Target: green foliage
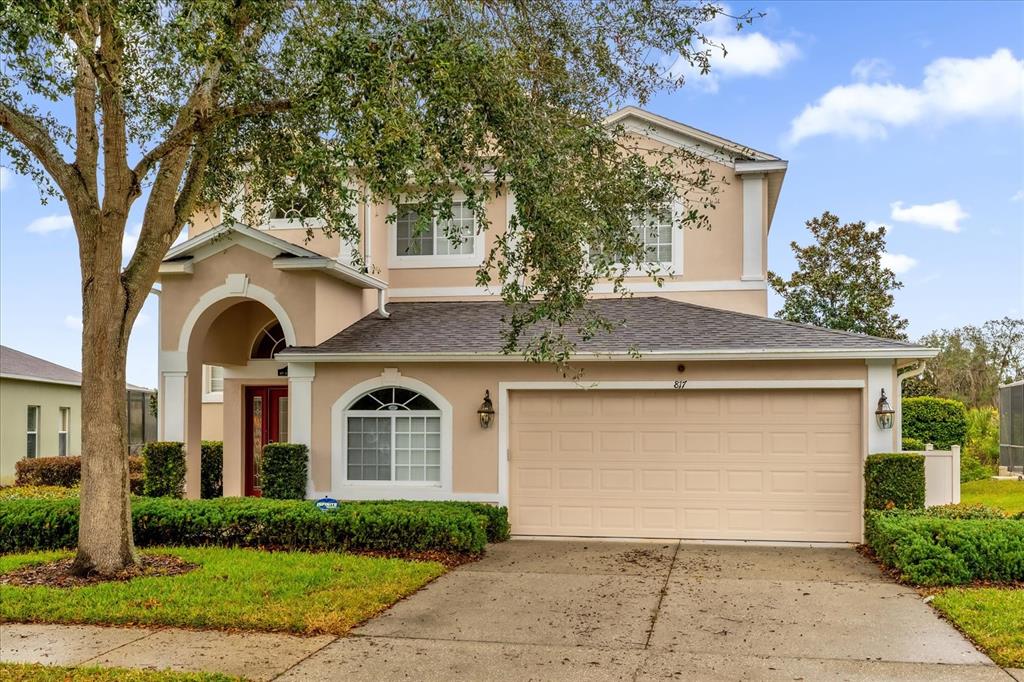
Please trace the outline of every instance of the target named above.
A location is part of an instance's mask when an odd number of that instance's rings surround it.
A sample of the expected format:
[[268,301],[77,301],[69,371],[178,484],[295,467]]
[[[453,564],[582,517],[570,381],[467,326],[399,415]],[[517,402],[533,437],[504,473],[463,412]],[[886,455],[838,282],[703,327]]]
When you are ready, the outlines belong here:
[[902,581],[927,586],[964,584],[976,580],[1007,582],[1024,580],[1024,523],[1009,519],[958,519],[944,518],[919,512],[868,510],[865,517],[865,541],[883,564],[900,572]]
[[[507,536],[507,509],[477,503],[389,501],[381,502],[343,502],[336,511],[322,512],[310,501],[275,500],[255,498],[220,498],[212,500],[179,500],[171,498],[135,498],[132,507],[134,538],[138,546],[172,545],[193,546],[213,545],[320,551],[369,550],[390,551],[441,551],[474,554],[483,550],[489,536],[497,540]],[[78,499],[58,500],[14,500],[0,505],[0,553],[74,547],[78,537]]]
[[972,454],[968,452],[962,452],[960,466],[960,479],[961,483],[982,480],[992,477],[995,472],[994,467],[981,462]]
[[918,438],[914,438],[902,437],[902,451],[924,451],[926,443]]
[[1003,510],[996,507],[975,503],[959,503],[929,507],[925,511],[926,515],[939,518],[962,519],[999,519],[1008,517]]
[[969,408],[966,415],[967,425],[964,448],[968,454],[972,455],[983,464],[994,466],[998,464],[999,456],[999,412],[994,408],[985,407],[983,408]]
[[969,325],[949,330],[937,330],[921,338],[920,344],[939,349],[938,356],[929,360],[921,377],[905,380],[903,388],[903,396],[935,396],[958,400],[971,407],[993,407],[996,403],[999,384],[1024,379],[1024,318],[1005,318],[987,321],[980,327]]
[[261,472],[261,486],[262,496],[271,499],[300,500],[305,498],[308,466],[308,449],[304,444],[282,443],[269,443],[263,448]]
[[144,462],[145,474],[144,495],[151,497],[167,497],[182,498],[184,490],[186,468],[184,446],[179,442],[163,442],[158,441],[146,443],[142,448],[142,458]]
[[1007,668],[1024,668],[1024,589],[989,587],[949,588],[936,595],[932,605],[938,610],[998,665]]
[[23,499],[55,499],[76,498],[80,495],[77,487],[72,487],[41,485],[17,485],[0,487],[0,501]]
[[925,495],[925,460],[923,455],[908,453],[880,453],[868,456],[865,463],[865,508],[871,510],[896,509],[920,509],[924,507]]
[[[64,457],[45,457],[20,459],[15,465],[16,475],[15,481],[17,486],[45,486],[78,487],[81,477],[81,456],[66,456]],[[142,457],[128,456],[131,493],[141,495],[144,485],[144,466]]]
[[797,270],[786,281],[773,271],[768,273],[770,286],[784,299],[783,306],[775,315],[788,321],[900,340],[905,339],[908,321],[892,311],[894,303],[893,292],[903,287],[892,271],[882,266],[881,258],[886,246],[886,227],[869,231],[863,221],[841,224],[837,215],[827,212],[808,221],[806,225],[815,242],[803,248],[795,240],[791,245],[797,264]]
[[953,445],[964,445],[967,429],[967,412],[963,403],[947,398],[924,397],[905,398],[902,402],[902,430],[904,437],[917,439],[934,445],[936,449],[947,450]]
[[0,663],[0,679],[10,682],[241,682],[241,678],[221,674],[194,672],[179,672],[168,670],[151,670],[87,666],[74,667],[23,663]]
[[223,496],[223,441],[207,441],[203,440],[201,444],[201,497],[206,500]]

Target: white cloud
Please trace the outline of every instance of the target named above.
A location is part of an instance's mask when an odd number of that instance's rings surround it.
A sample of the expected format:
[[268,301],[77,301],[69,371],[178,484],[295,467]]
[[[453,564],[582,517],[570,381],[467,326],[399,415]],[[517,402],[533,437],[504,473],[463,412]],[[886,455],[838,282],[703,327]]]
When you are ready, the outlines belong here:
[[886,137],[890,129],[920,123],[942,123],[957,119],[1015,117],[1024,117],[1024,60],[1016,59],[1010,49],[996,50],[991,56],[972,59],[954,58],[940,58],[930,63],[925,69],[923,80],[918,86],[911,87],[899,84],[864,82],[834,87],[813,104],[809,105],[792,121],[787,141],[795,143],[814,136],[831,134],[863,140]]
[[5,167],[0,167],[0,191],[6,190],[11,184],[13,180],[13,173]]
[[869,81],[888,80],[892,75],[893,71],[892,67],[886,60],[879,58],[869,58],[859,60],[851,70],[851,75],[858,81],[865,82]]
[[1024,201],[1024,189],[1020,189],[1012,195],[1010,201],[1015,202]]
[[877,232],[880,228],[885,227],[888,232],[890,228],[884,223],[876,221],[867,221],[865,225],[865,229],[870,232]]
[[32,221],[26,228],[27,232],[38,234],[46,234],[73,229],[74,225],[71,216],[66,215],[51,215],[38,218]]
[[142,223],[137,223],[126,227],[122,242],[122,260],[126,261],[131,258],[138,242],[139,236],[141,231]]
[[917,265],[917,260],[909,255],[884,252],[881,255],[881,263],[882,267],[892,270],[895,274],[902,274],[908,271],[912,268]]
[[959,221],[970,217],[955,199],[932,204],[914,205],[904,207],[902,201],[892,202],[891,207],[891,218],[895,221],[913,223],[928,227],[936,228],[947,232],[956,233],[960,231]]
[[704,27],[705,36],[716,46],[710,49],[711,70],[709,74],[703,74],[679,57],[669,71],[675,75],[685,75],[688,81],[710,92],[717,92],[721,78],[767,76],[775,73],[800,56],[800,50],[792,41],[774,40],[762,33],[743,28],[737,32],[735,21],[725,16],[729,11],[728,6],[723,6],[723,13]]
[[78,316],[68,315],[64,319],[64,325],[69,329],[81,332],[83,328],[82,318]]

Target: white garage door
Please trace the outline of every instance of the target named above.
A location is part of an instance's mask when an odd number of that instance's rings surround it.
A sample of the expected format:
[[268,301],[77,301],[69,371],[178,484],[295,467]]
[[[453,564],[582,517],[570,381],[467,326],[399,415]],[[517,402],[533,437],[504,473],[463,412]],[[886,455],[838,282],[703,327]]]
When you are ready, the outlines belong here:
[[627,390],[517,391],[510,393],[510,512],[513,533],[528,535],[640,537],[860,542],[861,516],[861,396],[858,390],[718,390]]

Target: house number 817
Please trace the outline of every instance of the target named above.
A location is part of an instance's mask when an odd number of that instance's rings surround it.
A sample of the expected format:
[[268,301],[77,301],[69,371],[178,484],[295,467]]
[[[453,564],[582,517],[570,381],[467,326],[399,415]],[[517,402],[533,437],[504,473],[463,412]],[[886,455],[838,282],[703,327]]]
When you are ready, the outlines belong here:
[[684,389],[687,383],[687,380],[675,380],[674,383],[673,388],[676,389]]

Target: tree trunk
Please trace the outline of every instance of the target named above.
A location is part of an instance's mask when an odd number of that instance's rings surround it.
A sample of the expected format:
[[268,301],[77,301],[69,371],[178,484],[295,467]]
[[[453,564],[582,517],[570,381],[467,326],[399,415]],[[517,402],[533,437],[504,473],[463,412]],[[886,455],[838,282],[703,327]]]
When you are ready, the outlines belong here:
[[[98,247],[99,257],[90,262],[83,253],[83,306],[81,419],[82,449],[79,544],[72,572],[81,575],[95,573],[110,576],[139,565],[132,534],[128,459],[127,455],[126,362],[128,338],[138,307],[131,304],[118,267],[120,258],[120,238],[117,243]],[[115,248],[117,261],[112,268],[109,260],[113,255],[104,252]]]

